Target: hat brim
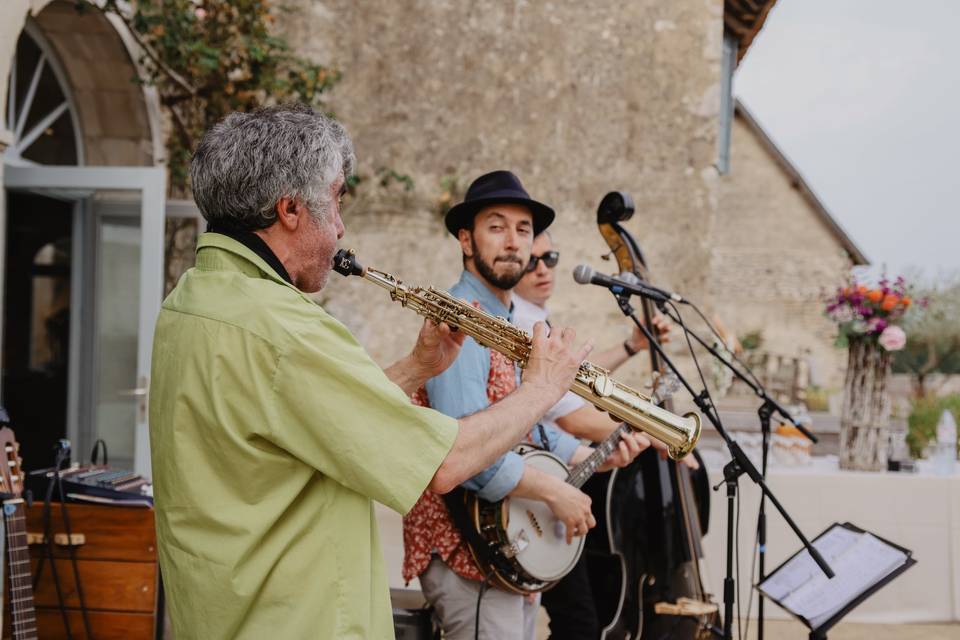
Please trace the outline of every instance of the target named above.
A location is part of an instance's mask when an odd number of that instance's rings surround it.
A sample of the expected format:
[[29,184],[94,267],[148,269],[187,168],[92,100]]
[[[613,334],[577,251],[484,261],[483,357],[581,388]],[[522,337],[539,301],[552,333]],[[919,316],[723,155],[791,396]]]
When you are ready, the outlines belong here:
[[477,212],[485,207],[496,204],[520,204],[529,208],[533,216],[534,235],[538,235],[550,226],[555,217],[555,212],[551,207],[531,199],[520,197],[503,197],[491,196],[460,203],[449,209],[445,216],[445,224],[448,230],[454,237],[458,237],[459,229],[470,227],[473,219]]

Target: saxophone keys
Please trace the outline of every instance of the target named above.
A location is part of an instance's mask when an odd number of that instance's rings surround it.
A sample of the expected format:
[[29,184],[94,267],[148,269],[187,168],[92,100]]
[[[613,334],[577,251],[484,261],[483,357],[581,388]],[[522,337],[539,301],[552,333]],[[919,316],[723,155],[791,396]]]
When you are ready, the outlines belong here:
[[615,386],[613,381],[607,376],[602,374],[595,377],[593,381],[593,389],[596,394],[601,397],[608,397],[613,393]]

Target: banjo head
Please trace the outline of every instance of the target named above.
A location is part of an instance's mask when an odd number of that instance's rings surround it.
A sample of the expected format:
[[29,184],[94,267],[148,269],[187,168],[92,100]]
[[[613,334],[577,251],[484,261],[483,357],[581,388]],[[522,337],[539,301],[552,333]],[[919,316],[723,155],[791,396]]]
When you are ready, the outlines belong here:
[[[565,526],[554,515],[547,504],[534,499],[511,497],[508,502],[506,528],[507,536],[510,541],[524,540],[526,544],[518,543],[519,551],[513,558],[531,577],[546,582],[558,581],[571,570],[578,560],[584,545],[584,536],[574,537],[571,543],[567,545]],[[524,464],[564,480],[568,477],[568,468],[559,458],[545,451],[534,450],[524,455]]]

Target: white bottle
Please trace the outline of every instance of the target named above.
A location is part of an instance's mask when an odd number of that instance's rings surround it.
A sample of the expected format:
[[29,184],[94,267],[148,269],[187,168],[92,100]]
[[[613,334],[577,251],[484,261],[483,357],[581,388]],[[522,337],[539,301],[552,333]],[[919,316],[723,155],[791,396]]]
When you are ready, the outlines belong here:
[[957,427],[955,419],[950,411],[944,410],[937,425],[937,443],[935,461],[935,467],[938,475],[952,475],[955,471],[957,455]]

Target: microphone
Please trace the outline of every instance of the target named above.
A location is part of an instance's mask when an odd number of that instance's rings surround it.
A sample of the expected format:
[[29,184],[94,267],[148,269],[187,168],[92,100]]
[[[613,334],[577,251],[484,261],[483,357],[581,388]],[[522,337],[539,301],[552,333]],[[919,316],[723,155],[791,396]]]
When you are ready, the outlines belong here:
[[684,303],[687,301],[682,296],[638,281],[630,274],[624,274],[630,276],[629,280],[625,277],[615,277],[595,272],[589,265],[580,264],[573,271],[574,280],[581,284],[592,284],[605,287],[618,295],[625,293],[649,298],[658,302],[671,302]]

